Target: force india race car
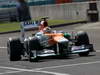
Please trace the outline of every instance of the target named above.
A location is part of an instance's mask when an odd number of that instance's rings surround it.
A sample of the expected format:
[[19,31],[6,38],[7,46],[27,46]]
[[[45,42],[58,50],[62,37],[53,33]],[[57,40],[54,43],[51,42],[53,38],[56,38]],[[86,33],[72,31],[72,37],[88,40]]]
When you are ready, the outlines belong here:
[[[25,36],[25,27],[29,27],[30,25],[30,28],[32,24],[26,25],[28,24],[23,23],[22,25],[21,23],[21,31],[22,37],[20,38],[9,38],[8,42],[7,43],[7,48],[9,56],[10,61],[17,61],[22,59],[22,57],[27,57],[29,61],[38,61],[40,57],[54,56],[67,57],[71,55],[72,54],[78,54],[80,56],[88,56],[90,52],[93,52],[94,51],[93,46],[94,45],[90,44],[88,34],[86,32],[80,31],[75,33],[71,33],[56,31],[49,31],[48,33],[38,32],[32,36],[31,36],[27,38]],[[35,22],[33,25],[35,26]]]

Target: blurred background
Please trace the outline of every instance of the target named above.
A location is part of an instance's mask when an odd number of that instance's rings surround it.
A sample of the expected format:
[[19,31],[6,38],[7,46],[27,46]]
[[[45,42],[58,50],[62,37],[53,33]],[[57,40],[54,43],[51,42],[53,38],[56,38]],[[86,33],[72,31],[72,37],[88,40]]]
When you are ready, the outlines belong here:
[[[61,19],[66,20],[84,20],[90,22],[95,22],[100,20],[99,11],[100,13],[100,2],[99,2],[100,0],[25,0],[27,3],[29,7],[29,11],[32,19],[34,19],[40,17],[47,16],[51,18],[49,19],[59,19],[63,20]],[[16,6],[18,3],[18,1],[16,0],[0,0],[0,19],[1,23],[3,21],[18,21],[18,16],[16,8]]]
[[[95,1],[100,1],[100,0],[24,0],[27,1],[29,5],[35,6],[36,5],[41,5],[52,4],[56,4],[67,3],[78,2],[82,2]],[[17,2],[17,0],[0,0],[0,7],[12,7],[16,6]]]
[[[52,4],[56,4],[67,3],[79,2],[83,2],[94,1],[100,1],[100,0],[25,0],[30,6],[33,5],[31,6],[40,5]],[[0,7],[4,8],[5,7],[12,7],[16,6],[17,2],[17,0],[0,0]]]

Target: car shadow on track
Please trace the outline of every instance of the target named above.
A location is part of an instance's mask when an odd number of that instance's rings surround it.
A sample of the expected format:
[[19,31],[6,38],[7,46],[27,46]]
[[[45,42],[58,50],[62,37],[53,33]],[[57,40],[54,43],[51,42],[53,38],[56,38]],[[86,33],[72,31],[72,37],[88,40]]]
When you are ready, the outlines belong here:
[[[44,62],[48,60],[48,61],[51,60],[67,60],[65,59],[69,60],[67,59],[73,59],[72,56],[68,57],[64,57],[56,56],[50,56],[48,57],[40,57],[38,58],[38,62]],[[23,59],[19,61],[30,61],[26,58]]]
[[[37,63],[41,62],[45,62],[57,60],[69,60],[73,59],[82,58],[82,57],[79,57],[79,56],[75,54],[76,55],[72,55],[68,57],[53,56],[47,57],[38,58],[38,61],[30,61],[32,62],[39,62]],[[90,57],[97,56],[95,54],[91,54],[87,56],[82,56],[85,57],[88,58],[86,57]],[[26,57],[25,59],[20,60],[22,61],[29,61]]]

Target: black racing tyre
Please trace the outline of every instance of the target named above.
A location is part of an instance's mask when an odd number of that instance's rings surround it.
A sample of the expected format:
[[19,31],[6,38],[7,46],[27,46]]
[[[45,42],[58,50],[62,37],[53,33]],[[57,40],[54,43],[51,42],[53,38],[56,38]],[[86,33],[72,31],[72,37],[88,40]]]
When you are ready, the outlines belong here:
[[31,38],[33,39],[29,40],[29,49],[32,50],[43,50],[43,48],[40,43],[38,39],[36,38]]
[[62,42],[64,43],[60,43],[58,44],[59,48],[59,52],[61,57],[69,57],[70,56],[70,52],[68,47],[69,47],[67,42]]
[[[86,46],[90,44],[88,34],[86,32],[80,31],[79,31],[76,36],[77,43],[76,41],[75,44],[77,46],[85,45]],[[79,56],[88,56],[89,55],[89,51],[85,52],[81,52],[80,51]]]
[[76,36],[75,35],[76,40],[75,44],[76,46],[85,45],[89,45],[90,43],[89,42],[89,38],[87,33],[82,31],[78,32]]
[[19,39],[11,39],[13,40],[9,40],[7,43],[7,48],[9,56],[10,61],[16,61],[21,60],[21,51],[23,47],[22,48],[22,44]]
[[85,52],[78,53],[80,54],[78,55],[82,57],[83,56],[88,56],[89,55],[89,51]]
[[62,43],[57,44],[59,45],[59,52],[62,57],[64,54],[64,44]]
[[[29,40],[29,45],[28,43],[29,49],[29,61],[31,62],[36,61],[36,63],[39,59],[37,57],[37,51],[42,50],[43,50],[43,48],[40,44],[39,40],[37,38],[33,38]],[[35,52],[35,53],[34,54],[34,52]]]

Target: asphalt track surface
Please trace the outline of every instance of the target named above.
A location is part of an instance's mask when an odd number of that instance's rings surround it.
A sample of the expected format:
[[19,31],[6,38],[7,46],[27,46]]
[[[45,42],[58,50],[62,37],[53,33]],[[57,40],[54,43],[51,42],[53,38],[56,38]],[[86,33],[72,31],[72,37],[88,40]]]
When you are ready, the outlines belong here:
[[[54,57],[42,59],[40,62],[30,62],[26,59],[28,58],[24,58],[24,60],[18,61],[13,62],[9,61],[7,53],[6,44],[9,37],[19,37],[20,35],[20,33],[16,33],[4,34],[0,35],[0,75],[15,75],[13,74],[18,75],[100,75],[100,22],[98,22],[96,23],[81,24],[75,25],[67,26],[56,28],[54,29],[58,30],[62,30],[68,32],[73,32],[77,31],[82,30],[86,31],[89,35],[91,43],[95,44],[94,45],[94,50],[95,48],[96,52],[92,53],[87,57],[80,57],[76,54],[72,55],[69,59],[65,58],[67,59],[52,58]],[[30,34],[34,32],[28,32],[28,35],[32,35]]]

